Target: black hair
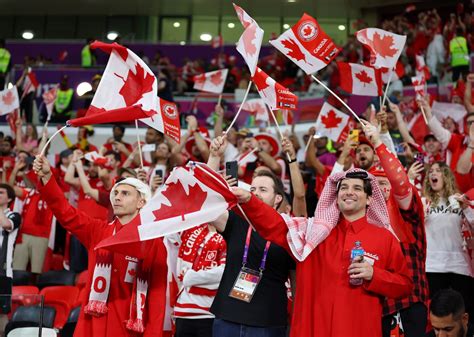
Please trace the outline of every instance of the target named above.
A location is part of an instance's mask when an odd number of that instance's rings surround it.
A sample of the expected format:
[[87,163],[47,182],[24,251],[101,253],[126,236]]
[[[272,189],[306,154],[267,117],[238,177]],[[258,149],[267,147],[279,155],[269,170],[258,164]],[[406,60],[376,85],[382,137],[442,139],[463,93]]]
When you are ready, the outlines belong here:
[[467,121],[467,117],[468,118],[472,116],[474,116],[474,112],[469,112],[468,114],[467,112],[466,119]]
[[462,36],[464,35],[464,31],[461,27],[457,27],[456,30],[456,36]]
[[362,171],[356,171],[352,172],[348,172],[343,178],[339,180],[336,187],[337,187],[337,192],[338,194],[341,186],[341,182],[346,179],[361,179],[363,182],[363,189],[367,196],[372,196],[372,187],[371,182],[367,173],[368,172]]
[[111,155],[113,155],[115,160],[118,162],[122,161],[121,160],[121,154],[119,152],[112,150],[107,150],[109,151],[105,152],[104,156]]
[[430,306],[430,311],[434,316],[439,317],[444,317],[448,316],[452,314],[454,319],[459,319],[465,311],[465,306],[463,297],[460,293],[452,289],[442,289],[435,294],[432,299]]
[[13,187],[8,184],[4,183],[0,183],[0,189],[5,189],[7,192],[8,198],[11,199],[10,203],[14,201],[15,199],[15,192],[13,188]]
[[118,128],[121,130],[122,134],[126,133],[125,132],[125,127],[121,125],[117,124],[115,124],[114,126],[113,124],[113,129]]

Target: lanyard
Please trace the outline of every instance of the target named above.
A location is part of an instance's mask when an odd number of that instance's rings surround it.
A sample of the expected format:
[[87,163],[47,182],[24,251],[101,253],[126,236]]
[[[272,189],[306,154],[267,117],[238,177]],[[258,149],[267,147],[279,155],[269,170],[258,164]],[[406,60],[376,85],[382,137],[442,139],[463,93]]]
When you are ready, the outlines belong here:
[[[248,259],[248,252],[251,238],[252,228],[249,226],[246,238],[244,249],[243,262],[242,260],[243,267],[245,267],[247,263]],[[260,268],[259,269],[261,273],[264,271],[267,257],[270,245],[270,241],[266,241],[266,243],[262,259],[260,264]]]

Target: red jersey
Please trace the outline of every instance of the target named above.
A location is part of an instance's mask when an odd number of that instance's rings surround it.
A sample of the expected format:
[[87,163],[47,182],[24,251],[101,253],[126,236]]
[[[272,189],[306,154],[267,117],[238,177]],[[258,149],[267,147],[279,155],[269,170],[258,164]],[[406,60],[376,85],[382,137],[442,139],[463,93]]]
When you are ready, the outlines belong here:
[[22,219],[22,223],[20,231],[22,233],[45,238],[49,238],[53,215],[46,203],[35,189],[27,189],[23,189],[23,194],[20,198],[23,202],[23,209],[21,215]]
[[[107,220],[108,218],[108,209],[100,205],[91,197],[85,194],[82,187],[79,192],[79,196],[77,205],[77,209],[85,212],[91,217],[96,219]],[[89,178],[89,182],[92,188],[100,190],[107,192],[101,180],[97,178]]]

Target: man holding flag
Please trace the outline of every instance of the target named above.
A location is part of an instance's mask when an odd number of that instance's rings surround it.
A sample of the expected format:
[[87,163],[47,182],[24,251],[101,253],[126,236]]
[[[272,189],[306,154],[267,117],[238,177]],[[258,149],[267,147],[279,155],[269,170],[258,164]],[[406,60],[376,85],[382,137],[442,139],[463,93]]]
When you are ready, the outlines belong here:
[[115,184],[111,191],[110,197],[116,219],[111,223],[93,218],[71,206],[65,198],[52,173],[50,166],[45,157],[39,154],[34,163],[34,170],[40,179],[38,190],[63,227],[78,237],[89,251],[89,274],[87,298],[82,299],[84,305],[74,336],[107,336],[111,337],[132,336],[141,333],[145,336],[162,336],[165,312],[161,309],[165,306],[167,276],[166,251],[162,240],[154,240],[140,243],[134,257],[95,248],[98,243],[120,231],[135,218],[151,197],[149,187],[135,178],[127,178]]

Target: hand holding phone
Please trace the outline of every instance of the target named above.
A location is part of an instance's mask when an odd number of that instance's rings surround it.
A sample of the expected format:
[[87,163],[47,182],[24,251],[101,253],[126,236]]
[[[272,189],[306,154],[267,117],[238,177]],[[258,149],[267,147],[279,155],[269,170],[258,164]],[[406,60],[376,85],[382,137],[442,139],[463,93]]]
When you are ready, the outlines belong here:
[[237,161],[228,161],[230,162],[226,162],[226,176],[232,176],[232,178],[238,179],[238,165]]

